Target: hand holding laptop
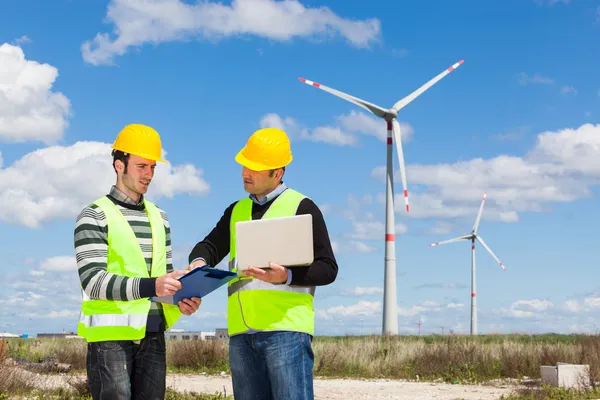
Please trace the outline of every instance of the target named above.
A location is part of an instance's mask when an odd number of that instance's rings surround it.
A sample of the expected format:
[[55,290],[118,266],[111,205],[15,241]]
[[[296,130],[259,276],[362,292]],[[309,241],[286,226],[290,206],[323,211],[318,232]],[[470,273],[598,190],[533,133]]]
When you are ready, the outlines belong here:
[[275,263],[269,263],[270,268],[265,268],[250,266],[244,271],[244,275],[256,278],[269,283],[285,283],[288,277],[287,268]]

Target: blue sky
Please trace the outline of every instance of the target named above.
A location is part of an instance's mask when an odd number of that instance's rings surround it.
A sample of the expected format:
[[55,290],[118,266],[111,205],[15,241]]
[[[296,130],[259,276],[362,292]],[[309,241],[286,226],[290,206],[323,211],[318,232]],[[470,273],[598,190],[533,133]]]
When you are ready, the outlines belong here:
[[[0,234],[2,238],[0,331],[31,334],[76,329],[80,297],[73,255],[72,232],[78,210],[107,191],[114,180],[108,147],[124,124],[148,123],[160,132],[170,165],[160,166],[148,196],[169,214],[177,269],[184,269],[190,248],[208,232],[230,203],[246,195],[234,157],[252,131],[269,124],[285,128],[292,138],[294,161],[286,173],[286,183],[311,197],[324,212],[340,266],[336,283],[316,291],[316,334],[373,333],[381,332],[383,270],[385,123],[366,114],[361,108],[297,81],[302,76],[387,108],[457,61],[466,62],[399,113],[412,212],[405,214],[402,197],[397,197],[397,279],[399,332],[416,333],[419,319],[422,333],[468,332],[470,319],[470,253],[467,241],[433,248],[429,243],[470,233],[484,190],[487,199],[479,232],[508,269],[505,273],[481,246],[477,247],[477,280],[479,332],[589,332],[598,330],[600,296],[595,249],[600,172],[600,82],[597,71],[600,60],[600,2],[589,0],[509,0],[493,3],[474,1],[369,2],[240,0],[220,3],[173,0],[47,1],[4,1],[0,14]],[[225,326],[226,292],[222,290],[207,297],[197,315],[180,320],[178,329],[209,330]],[[398,170],[395,193],[402,193]]]

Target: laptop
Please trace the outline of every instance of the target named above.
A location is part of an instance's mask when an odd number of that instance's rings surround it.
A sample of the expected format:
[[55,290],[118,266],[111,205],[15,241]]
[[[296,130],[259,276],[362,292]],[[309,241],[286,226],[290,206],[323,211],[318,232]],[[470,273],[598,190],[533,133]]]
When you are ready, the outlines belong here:
[[313,226],[312,215],[306,214],[293,216],[236,222],[236,261],[238,270],[242,271],[247,270],[249,266],[268,268],[270,262],[289,267],[310,265],[314,261],[313,242]]

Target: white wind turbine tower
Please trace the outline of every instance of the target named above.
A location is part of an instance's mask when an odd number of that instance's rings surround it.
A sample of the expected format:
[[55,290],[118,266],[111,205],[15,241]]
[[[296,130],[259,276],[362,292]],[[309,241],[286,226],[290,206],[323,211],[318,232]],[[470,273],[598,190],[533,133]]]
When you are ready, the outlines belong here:
[[484,193],[482,201],[471,234],[440,242],[431,243],[430,246],[436,246],[464,240],[471,240],[471,321],[470,331],[471,335],[477,335],[477,318],[476,295],[476,272],[475,249],[475,240],[479,241],[481,244],[499,264],[506,272],[506,268],[488,246],[483,239],[477,232],[486,198],[486,193]]
[[409,209],[408,194],[399,123],[396,118],[399,111],[432,86],[463,63],[463,59],[456,63],[442,72],[413,92],[395,103],[392,108],[386,109],[374,104],[320,84],[303,78],[298,78],[300,81],[323,90],[363,108],[386,121],[387,125],[386,206],[385,243],[385,265],[383,319],[382,333],[385,335],[398,334],[398,326],[396,284],[396,263],[394,241],[395,243],[395,228],[394,205],[392,143],[394,138],[396,145],[407,213]]

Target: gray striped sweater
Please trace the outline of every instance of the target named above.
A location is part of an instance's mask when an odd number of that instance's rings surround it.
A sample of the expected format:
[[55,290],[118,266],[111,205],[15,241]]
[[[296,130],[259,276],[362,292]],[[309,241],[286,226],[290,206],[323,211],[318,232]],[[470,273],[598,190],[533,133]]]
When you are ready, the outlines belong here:
[[[155,296],[155,278],[147,278],[129,277],[112,274],[107,272],[108,237],[108,228],[105,214],[98,206],[91,204],[82,210],[77,218],[74,233],[74,246],[81,286],[86,296],[92,299],[127,301]],[[148,271],[151,271],[152,255],[152,237],[150,224],[141,199],[138,204],[113,185],[108,196],[117,206],[133,230],[144,255]],[[151,302],[151,308],[148,319],[147,331],[155,332],[164,330],[164,317],[160,303]],[[171,240],[169,221],[165,212],[159,208],[164,224],[166,236],[166,253],[167,272],[173,272]]]

